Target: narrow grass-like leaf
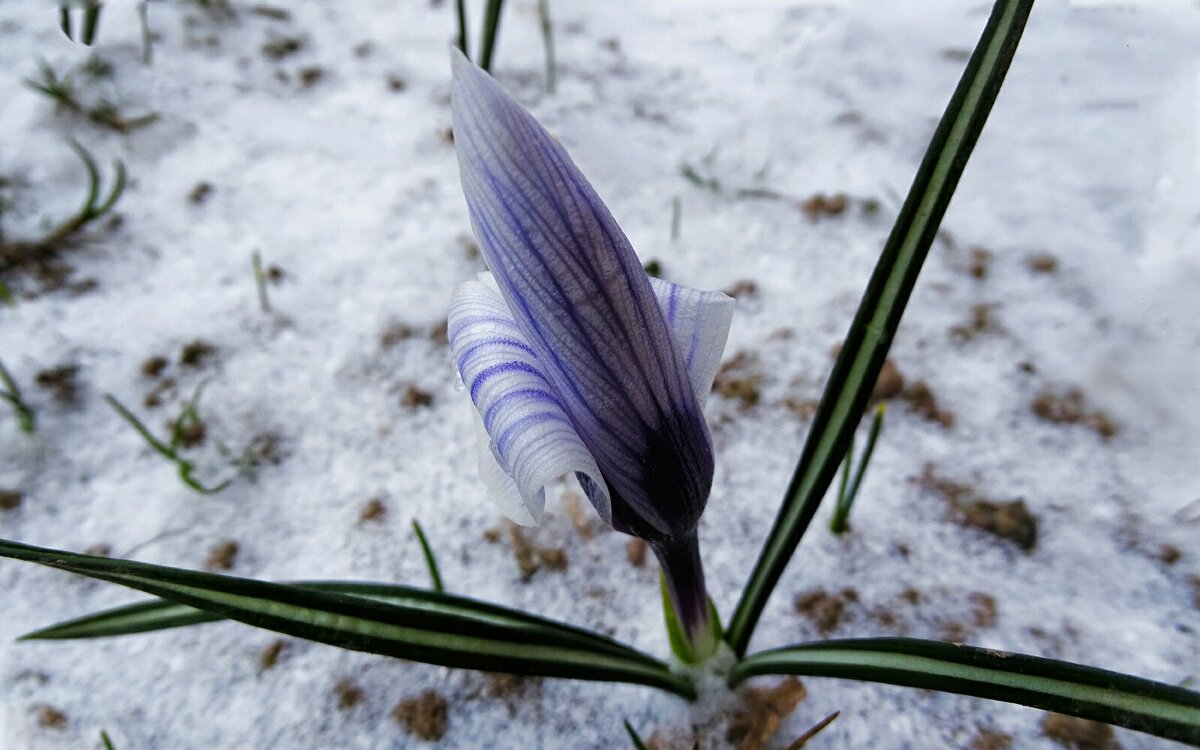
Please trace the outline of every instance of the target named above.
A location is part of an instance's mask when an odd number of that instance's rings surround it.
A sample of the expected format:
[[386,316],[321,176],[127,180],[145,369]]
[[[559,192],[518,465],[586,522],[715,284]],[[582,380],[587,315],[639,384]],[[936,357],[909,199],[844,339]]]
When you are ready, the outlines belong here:
[[417,538],[430,575],[431,580],[434,590],[440,593],[444,592],[444,586],[438,565],[427,538],[422,528],[417,520],[413,518],[412,527]]
[[877,264],[828,381],[783,504],[734,613],[726,635],[736,654],[744,655],[755,626],[773,590],[812,519],[844,455],[851,436],[865,408],[922,265],[965,166],[993,104],[1020,40],[1033,0],[998,0],[979,42],[944,113]]
[[629,737],[633,745],[635,750],[647,750],[647,747],[644,742],[628,720],[624,720],[624,726]]
[[256,251],[252,253],[252,269],[255,280],[257,293],[261,311],[267,313],[271,312],[271,310],[266,283],[266,275],[263,268],[260,254]]
[[115,747],[111,740],[111,739],[105,730],[101,730],[100,735],[101,740],[105,750],[115,750]]
[[0,557],[29,561],[122,585],[224,617],[292,636],[349,649],[445,666],[527,675],[624,682],[647,685],[690,698],[696,694],[689,680],[655,659],[598,634],[512,610],[436,592],[388,586],[389,596],[403,592],[404,599],[384,601],[337,592],[40,548],[9,541],[0,541]]
[[490,72],[504,0],[488,0],[485,9],[484,23],[479,64],[482,69]]
[[814,737],[830,725],[840,714],[840,710],[829,714],[798,737],[789,745],[786,750],[800,750]]
[[84,10],[84,24],[81,36],[81,40],[84,45],[90,46],[93,44],[101,12],[101,6],[98,4],[91,4]]
[[17,418],[20,429],[26,433],[32,433],[36,427],[36,417],[34,412],[23,399],[20,389],[5,366],[0,361],[0,382],[3,386],[3,390],[0,390],[0,399],[9,403]]
[[456,0],[457,35],[456,40],[456,45],[461,52],[470,60],[470,55],[468,42],[465,4],[465,0]]
[[1067,662],[943,642],[901,638],[834,640],[797,645],[753,654],[734,666],[728,678],[732,687],[755,675],[788,674],[842,678],[885,683],[961,694],[1020,704],[1099,721],[1200,746],[1200,694],[1180,687]]
[[553,95],[556,90],[557,73],[553,32],[549,9],[549,0],[538,0],[538,8],[539,22],[544,48],[546,75],[546,87],[547,93]]
[[849,516],[871,458],[883,425],[883,419],[886,409],[885,405],[881,403],[876,409],[872,422],[867,442],[852,481],[849,480],[851,463],[853,458],[854,448],[853,432],[850,447],[846,454],[843,466],[843,472],[838,494],[837,503],[830,524],[831,531],[836,534],[844,533],[849,527]]

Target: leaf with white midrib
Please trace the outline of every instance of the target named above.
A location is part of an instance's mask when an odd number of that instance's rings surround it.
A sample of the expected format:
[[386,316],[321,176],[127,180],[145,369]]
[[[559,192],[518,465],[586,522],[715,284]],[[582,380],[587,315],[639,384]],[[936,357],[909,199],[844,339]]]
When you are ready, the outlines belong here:
[[[394,586],[358,584],[356,596],[325,589],[273,583],[122,560],[74,554],[0,541],[0,556],[29,561],[131,587],[177,603],[267,629],[336,646],[446,666],[531,675],[630,682],[654,686],[689,698],[694,693],[690,682],[651,657],[594,633],[533,616],[455,596]],[[403,602],[362,596],[369,591],[403,597]]]
[[950,643],[904,638],[867,638],[806,643],[757,653],[734,665],[728,678],[732,687],[755,675],[790,674],[854,679],[942,691],[1016,703],[1108,723],[1200,746],[1200,694],[1177,686],[1063,661]]

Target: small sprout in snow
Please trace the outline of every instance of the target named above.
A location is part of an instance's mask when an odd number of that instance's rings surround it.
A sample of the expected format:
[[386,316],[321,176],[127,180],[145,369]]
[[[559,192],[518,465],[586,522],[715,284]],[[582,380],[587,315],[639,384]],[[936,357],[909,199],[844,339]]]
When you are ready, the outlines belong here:
[[267,292],[266,277],[263,267],[260,254],[256,251],[252,253],[251,263],[256,285],[258,299],[260,308],[262,312],[267,313],[271,312],[271,308]]
[[106,394],[105,399],[116,412],[159,454],[176,464],[180,480],[188,487],[203,494],[216,494],[226,488],[232,480],[228,479],[212,488],[201,484],[192,476],[194,469],[193,464],[179,456],[179,450],[183,443],[185,430],[200,422],[196,409],[203,388],[203,384],[196,389],[192,399],[176,421],[168,444],[155,437],[141,421],[112,395]]
[[32,433],[36,425],[36,417],[34,412],[24,401],[18,386],[5,366],[0,361],[0,399],[8,403],[12,408],[17,418],[20,429],[26,433]]
[[718,180],[713,177],[705,177],[698,173],[690,164],[685,163],[680,166],[680,174],[695,186],[713,193],[719,192],[721,188]]
[[853,435],[843,463],[841,481],[839,485],[837,501],[830,525],[831,531],[837,535],[849,530],[849,515],[874,450],[875,445],[882,429],[885,407],[881,402],[876,410],[862,457],[852,479],[850,470],[854,451],[854,442]]
[[108,734],[105,730],[101,730],[100,734],[100,738],[105,750],[115,750],[115,747],[111,739]]
[[[72,71],[60,76],[46,61],[40,61],[37,77],[25,79],[26,84],[32,89],[52,100],[60,111],[65,111],[122,134],[150,125],[159,119],[159,113],[153,112],[131,117],[122,113],[114,103],[105,99],[90,103],[83,100]],[[84,68],[82,72],[88,73],[92,78],[102,77],[95,74],[95,64],[90,69]]]
[[628,720],[624,720],[624,727],[632,743],[635,750],[648,750],[647,746],[633,727]]
[[421,692],[418,696],[402,700],[393,710],[393,716],[409,733],[428,741],[438,741],[448,732],[448,702],[439,692],[428,689]]
[[811,739],[821,732],[840,716],[840,711],[834,711],[815,724],[787,746],[786,750],[799,750],[805,746]]
[[413,518],[412,525],[413,531],[417,538],[430,576],[433,589],[439,593],[445,592],[443,582],[437,562],[424,531],[417,520]]
[[79,233],[91,223],[109,213],[124,191],[126,177],[123,164],[119,160],[114,162],[114,182],[108,193],[101,200],[99,170],[91,154],[75,141],[69,141],[70,145],[82,161],[88,176],[88,188],[83,205],[78,212],[53,227],[42,237],[31,240],[10,242],[0,241],[0,270],[7,270],[35,264],[45,265],[59,251],[77,241]]

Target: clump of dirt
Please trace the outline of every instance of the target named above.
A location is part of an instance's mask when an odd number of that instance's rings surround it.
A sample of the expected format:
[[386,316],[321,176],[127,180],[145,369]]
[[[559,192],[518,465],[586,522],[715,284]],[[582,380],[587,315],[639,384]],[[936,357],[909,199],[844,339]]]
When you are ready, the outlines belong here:
[[10,511],[19,508],[23,499],[23,493],[19,491],[4,489],[0,489],[0,510],[5,511]]
[[968,323],[953,326],[948,330],[951,336],[965,342],[972,341],[975,337],[984,333],[998,331],[1001,327],[995,322],[992,312],[995,306],[991,304],[982,303],[971,306],[971,318]]
[[745,410],[754,407],[761,399],[761,387],[765,379],[760,359],[757,354],[743,350],[738,352],[721,364],[713,383],[713,391],[723,398],[736,401],[741,409]]
[[1063,746],[1077,750],[1121,750],[1110,725],[1098,722],[1056,713],[1046,713],[1041,723],[1042,734]]
[[981,728],[968,744],[968,750],[1009,750],[1012,746],[1012,738],[1010,735],[993,730]]
[[440,345],[445,346],[449,346],[448,329],[448,320],[443,320],[432,325],[429,329],[428,335],[430,340]]
[[806,696],[806,689],[801,681],[795,677],[788,677],[772,688],[752,688],[740,691],[741,704],[733,713],[726,728],[725,739],[739,750],[762,750],[776,733],[781,723]]
[[405,383],[401,395],[401,404],[406,408],[412,410],[430,406],[433,402],[434,398],[433,394],[412,383]]
[[417,335],[417,331],[411,326],[402,322],[395,322],[388,325],[384,330],[380,336],[380,348],[385,349],[390,348]]
[[267,465],[277,466],[283,461],[287,454],[283,446],[283,438],[277,433],[270,431],[265,431],[254,434],[242,452],[241,463],[244,468],[251,470]]
[[195,205],[203,205],[210,197],[214,189],[211,183],[205,181],[201,181],[194,186],[188,194],[187,199],[190,204]]
[[39,727],[58,730],[64,729],[67,725],[69,720],[66,714],[58,708],[48,705],[40,705],[37,710],[38,722]]
[[563,496],[563,504],[573,528],[585,541],[593,539],[596,534],[596,530],[592,523],[591,516],[585,508],[583,501],[578,493],[569,491]]
[[214,345],[201,339],[196,339],[184,345],[181,349],[179,359],[180,364],[187,367],[201,367],[210,360],[217,350]]
[[970,259],[968,270],[971,276],[981,280],[987,277],[989,271],[992,258],[992,253],[984,248],[977,246],[970,248]]
[[920,477],[915,480],[919,486],[940,496],[947,504],[952,515],[963,525],[982,530],[1015,543],[1026,552],[1032,551],[1036,546],[1038,531],[1038,520],[1028,509],[1022,499],[1005,502],[998,502],[980,496],[972,486],[939,476],[931,463],[926,463]]
[[262,44],[261,51],[264,57],[275,61],[279,61],[291,56],[301,50],[304,44],[304,40],[298,37],[279,37]]
[[1017,543],[1026,552],[1031,551],[1036,546],[1038,525],[1037,520],[1028,510],[1023,500],[1019,499],[1007,502],[995,502],[977,498],[965,507],[963,523],[968,526],[982,530]]
[[212,548],[205,563],[206,570],[230,570],[234,566],[239,550],[239,546],[236,541],[229,540],[221,543]]
[[1035,273],[1047,274],[1057,272],[1059,265],[1059,261],[1054,255],[1044,252],[1039,252],[1028,257],[1027,263],[1031,271]]
[[386,507],[381,498],[377,497],[373,497],[366,502],[360,510],[359,519],[360,522],[371,522],[381,520],[386,514]]
[[75,365],[62,365],[40,371],[35,376],[35,381],[38,386],[50,392],[54,399],[65,404],[73,403],[76,399],[78,394],[78,385],[77,376],[80,369]]
[[[521,527],[507,520],[505,524],[510,544],[523,582],[527,582],[542,568],[559,572],[568,568],[568,560],[565,550],[560,547],[537,546],[530,540]],[[499,533],[489,534],[485,533],[485,538],[489,541],[499,541]]]
[[307,88],[313,86],[319,82],[325,77],[326,73],[325,69],[319,66],[307,66],[298,70],[298,77],[302,86]]
[[847,605],[857,604],[859,600],[857,592],[850,587],[833,594],[819,588],[800,593],[796,596],[793,603],[794,610],[809,620],[821,635],[827,635],[838,629],[846,614]]
[[839,216],[845,212],[849,204],[849,197],[843,193],[828,195],[821,193],[817,193],[804,200],[800,206],[801,210],[810,221],[816,221],[823,217]]
[[628,561],[632,566],[640,568],[644,566],[646,560],[647,544],[644,540],[637,538],[631,538],[626,545],[626,552]]
[[168,358],[158,355],[154,355],[143,361],[140,370],[143,376],[149,378],[157,378],[161,376],[169,364]]
[[259,666],[262,671],[266,671],[271,669],[276,666],[281,655],[288,643],[282,639],[276,639],[269,644],[264,648],[259,657]]
[[953,413],[939,406],[935,396],[926,382],[921,379],[908,386],[901,395],[911,410],[927,420],[934,422],[946,429],[952,428],[955,423],[955,417]]
[[1069,388],[1061,392],[1046,390],[1039,394],[1031,404],[1032,411],[1040,419],[1057,424],[1077,424],[1082,423],[1094,430],[1102,439],[1108,440],[1115,436],[1118,430],[1116,425],[1107,414],[1102,411],[1087,409],[1085,396],[1079,388]]
[[975,591],[968,594],[968,599],[972,608],[972,619],[975,626],[981,628],[991,628],[997,620],[998,606],[995,598],[987,593]]
[[405,699],[396,705],[393,711],[393,716],[408,732],[428,741],[438,741],[448,732],[448,704],[445,698],[435,690],[427,689],[415,697]]
[[338,710],[345,711],[352,709],[361,703],[364,698],[364,691],[355,683],[349,679],[343,679],[338,681],[334,687],[334,692],[337,697],[337,706]]
[[801,399],[788,397],[783,401],[786,408],[802,420],[806,421],[810,420],[814,417],[819,406],[819,399]]
[[207,427],[203,421],[186,417],[181,417],[177,420],[169,421],[166,426],[169,433],[175,435],[178,430],[179,445],[185,449],[194,448],[204,443],[207,435]]
[[722,291],[724,294],[735,299],[743,299],[759,296],[759,286],[755,281],[748,279],[742,279],[735,282],[730,286]]
[[1159,554],[1159,558],[1165,565],[1174,565],[1182,559],[1182,552],[1177,546],[1170,544],[1164,544],[1160,547]]

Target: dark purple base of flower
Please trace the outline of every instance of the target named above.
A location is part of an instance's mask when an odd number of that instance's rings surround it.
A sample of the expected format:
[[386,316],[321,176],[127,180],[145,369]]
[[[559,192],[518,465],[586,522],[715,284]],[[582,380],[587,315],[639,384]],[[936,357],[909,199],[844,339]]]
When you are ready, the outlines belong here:
[[703,569],[699,554],[698,537],[694,531],[685,538],[672,540],[662,543],[650,543],[660,563],[665,579],[668,595],[674,607],[676,616],[685,636],[691,645],[696,646],[710,635],[712,627]]

